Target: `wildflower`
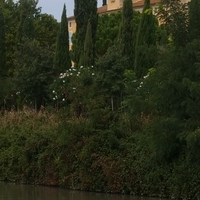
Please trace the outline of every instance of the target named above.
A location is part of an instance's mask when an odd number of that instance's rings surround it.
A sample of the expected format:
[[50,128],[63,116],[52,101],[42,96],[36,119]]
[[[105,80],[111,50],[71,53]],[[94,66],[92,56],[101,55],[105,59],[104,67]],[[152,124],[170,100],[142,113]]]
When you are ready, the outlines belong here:
[[96,74],[92,73],[92,77],[93,76]]
[[64,97],[62,100],[63,101],[65,101]]
[[70,73],[71,77],[73,74],[74,73]]
[[66,73],[61,73],[59,78],[62,79],[66,76]]
[[84,66],[80,66],[80,69],[84,68],[82,67]]
[[55,98],[52,99],[55,100]]
[[65,80],[63,80],[63,83],[65,83]]
[[74,88],[73,86],[73,90],[76,90],[75,86]]
[[90,67],[93,68],[93,66]]
[[54,90],[51,92],[55,93],[55,90]]

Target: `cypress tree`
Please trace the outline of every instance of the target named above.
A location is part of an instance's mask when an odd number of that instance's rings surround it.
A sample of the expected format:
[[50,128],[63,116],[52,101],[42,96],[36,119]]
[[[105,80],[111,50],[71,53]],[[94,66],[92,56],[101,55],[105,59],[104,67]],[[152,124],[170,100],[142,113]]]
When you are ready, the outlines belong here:
[[138,30],[136,43],[135,50],[135,60],[134,64],[136,76],[138,78],[140,78],[147,74],[149,68],[150,68],[154,67],[156,50],[156,34],[155,36],[156,30],[156,21],[155,17],[152,12],[152,10],[150,6],[150,0],[145,0],[144,6]]
[[65,71],[71,67],[71,61],[69,51],[69,37],[68,26],[68,22],[66,14],[66,5],[64,4],[61,20],[60,28],[58,34],[57,39],[55,56],[54,61],[54,68],[56,73],[64,72]]
[[191,2],[189,4],[189,31],[191,40],[195,39],[199,39],[200,37],[200,1],[198,0],[191,0]]
[[87,66],[92,66],[94,58],[93,57],[93,48],[92,33],[90,20],[89,19],[88,23],[86,35],[84,43],[84,51],[82,55],[81,56],[80,65]]
[[120,37],[119,39],[121,44],[122,50],[122,55],[126,56],[128,59],[128,67],[129,69],[133,67],[134,63],[134,47],[133,26],[133,13],[132,0],[124,0],[122,12],[122,23],[120,33]]
[[20,5],[21,12],[20,17],[20,21],[17,34],[17,43],[20,45],[24,37],[33,38],[34,36],[34,19],[33,15],[34,15],[38,14],[38,9],[36,8],[38,1],[36,0],[21,0],[19,1]]
[[[76,22],[76,34],[75,43],[73,44],[73,48],[74,60],[75,64],[80,64],[80,61],[81,55],[84,51],[84,43],[87,29],[88,21],[89,20],[90,20],[92,33],[92,42],[95,44],[95,38],[97,26],[98,19],[97,10],[97,0],[87,0],[87,4],[85,1],[81,0],[75,0],[75,5],[74,14]],[[95,55],[95,45],[94,45],[93,46],[93,58]]]
[[4,77],[6,74],[5,63],[6,65],[6,54],[5,49],[6,51],[5,46],[5,22],[3,13],[1,7],[0,10],[0,77]]

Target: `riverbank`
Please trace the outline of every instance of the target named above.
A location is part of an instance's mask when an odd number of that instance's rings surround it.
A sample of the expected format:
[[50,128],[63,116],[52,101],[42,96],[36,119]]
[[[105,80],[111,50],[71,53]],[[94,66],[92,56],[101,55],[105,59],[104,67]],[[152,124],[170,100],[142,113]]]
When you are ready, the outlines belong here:
[[[74,189],[90,191],[131,194],[173,198],[196,199],[199,197],[200,185],[199,181],[200,173],[200,168],[198,155],[193,154],[191,150],[182,142],[174,146],[173,154],[164,155],[166,159],[163,159],[163,155],[160,155],[156,152],[164,153],[162,149],[154,150],[158,147],[152,145],[152,135],[146,132],[132,132],[127,116],[102,110],[98,112],[98,115],[91,118],[69,118],[64,110],[57,113],[37,113],[29,111],[7,113],[0,117],[0,176],[2,180],[9,180],[17,182],[54,186],[59,186]],[[168,148],[167,144],[168,140],[165,140],[164,146]]]

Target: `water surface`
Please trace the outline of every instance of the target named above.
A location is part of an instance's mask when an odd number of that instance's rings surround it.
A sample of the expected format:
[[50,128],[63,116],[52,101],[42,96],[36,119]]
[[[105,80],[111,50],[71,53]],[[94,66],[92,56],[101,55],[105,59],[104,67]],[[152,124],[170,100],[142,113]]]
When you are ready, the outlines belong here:
[[0,182],[0,200],[159,200],[159,198],[133,197],[135,196],[129,195],[125,195],[107,194],[88,192],[76,191],[70,190],[51,187],[37,186],[24,185],[11,183]]

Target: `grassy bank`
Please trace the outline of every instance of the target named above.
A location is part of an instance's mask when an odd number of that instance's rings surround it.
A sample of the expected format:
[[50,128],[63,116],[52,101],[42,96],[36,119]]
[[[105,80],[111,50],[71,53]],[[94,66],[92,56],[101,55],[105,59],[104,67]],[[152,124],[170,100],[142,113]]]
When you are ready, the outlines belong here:
[[[142,120],[135,120],[133,124],[125,115],[114,113],[104,110],[99,110],[97,115],[94,114],[91,119],[75,118],[68,117],[65,111],[56,114],[44,113],[38,113],[29,110],[21,112],[10,112],[0,117],[0,179],[29,183],[59,186],[75,189],[94,191],[137,194],[144,195],[176,198],[195,199],[199,198],[200,184],[200,169],[199,160],[186,145],[185,142],[178,142],[172,151],[167,143],[169,138],[165,138],[159,142],[164,144],[160,149],[151,142],[157,139],[152,137],[150,129],[148,128],[133,133],[134,126]],[[168,151],[169,155],[164,151],[165,147]],[[142,119],[144,127],[146,121]]]

